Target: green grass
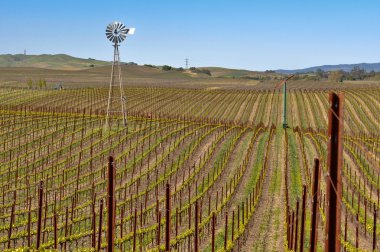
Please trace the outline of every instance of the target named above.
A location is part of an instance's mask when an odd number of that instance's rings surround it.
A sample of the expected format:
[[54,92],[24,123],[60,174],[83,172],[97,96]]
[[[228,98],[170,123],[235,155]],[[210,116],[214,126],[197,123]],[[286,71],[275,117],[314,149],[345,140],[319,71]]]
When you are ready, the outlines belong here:
[[295,135],[292,131],[288,131],[288,141],[289,147],[288,145],[289,164],[290,178],[289,185],[290,185],[289,192],[290,194],[289,197],[291,207],[296,205],[296,201],[302,197],[302,182],[301,171],[300,162],[301,158],[298,151],[296,143]]

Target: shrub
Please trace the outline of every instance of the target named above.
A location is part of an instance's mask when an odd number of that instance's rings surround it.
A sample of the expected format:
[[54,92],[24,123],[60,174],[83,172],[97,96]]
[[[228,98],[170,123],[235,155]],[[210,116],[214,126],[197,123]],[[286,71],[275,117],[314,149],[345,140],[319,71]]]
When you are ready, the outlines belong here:
[[173,69],[171,66],[165,65],[163,67],[162,65],[162,70],[167,71],[169,71]]

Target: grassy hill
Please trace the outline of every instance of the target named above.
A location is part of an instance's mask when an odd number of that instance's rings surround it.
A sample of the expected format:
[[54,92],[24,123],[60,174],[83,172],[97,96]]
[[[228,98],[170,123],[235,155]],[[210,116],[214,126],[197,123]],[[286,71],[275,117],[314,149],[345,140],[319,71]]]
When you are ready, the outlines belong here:
[[[103,72],[105,67],[110,66],[111,62],[92,59],[87,59],[79,58],[64,54],[53,54],[31,55],[18,54],[14,55],[9,54],[0,55],[0,67],[10,68],[12,67],[35,68],[39,68],[61,70],[82,70],[89,69],[90,72]],[[132,76],[139,76],[143,75],[147,77],[157,77],[156,75],[162,75],[166,77],[209,77],[208,75],[199,71],[185,70],[187,71],[179,71],[175,69],[168,71],[161,71],[162,67],[148,66],[132,66],[127,69]],[[202,67],[201,69],[210,71],[212,77],[227,78],[261,77],[271,75],[280,75],[275,73],[267,73],[254,71],[235,69],[231,69],[219,67]]]
[[89,68],[92,66],[96,67],[110,65],[111,63],[106,61],[102,61],[93,59],[85,59],[73,57],[65,54],[61,54],[51,55],[47,54],[37,55],[30,55],[18,54],[14,55],[8,54],[0,55],[0,67],[30,67],[52,69],[69,69],[71,70],[76,69],[80,69]]
[[204,67],[201,69],[208,69],[213,77],[226,78],[259,78],[272,77],[270,78],[279,77],[279,78],[284,75],[278,73],[272,72],[267,72],[253,71],[241,69],[233,69],[218,67]]

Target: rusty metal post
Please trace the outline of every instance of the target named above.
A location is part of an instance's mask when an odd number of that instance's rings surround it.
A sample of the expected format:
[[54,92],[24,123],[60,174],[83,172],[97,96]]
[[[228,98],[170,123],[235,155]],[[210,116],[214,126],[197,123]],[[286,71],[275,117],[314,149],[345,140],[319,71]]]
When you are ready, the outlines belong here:
[[39,191],[38,198],[39,196],[38,203],[38,214],[37,231],[37,243],[36,247],[38,250],[40,246],[41,234],[42,219],[43,201],[43,185],[44,185],[43,181],[40,181],[39,187]]
[[27,228],[28,238],[28,248],[30,248],[31,244],[31,229],[30,231],[31,225],[31,199],[33,198],[29,197],[28,210],[28,224]]
[[[364,226],[365,227],[364,230],[364,235],[366,238],[366,234],[367,230],[366,232],[367,220],[367,202],[365,198],[364,199],[364,209],[365,213]],[[365,183],[364,185],[364,194],[365,192]]]
[[340,251],[341,219],[341,209],[342,187],[342,182],[341,173],[343,161],[343,147],[342,143],[343,125],[343,101],[344,97],[343,94],[330,93],[330,100],[331,106],[328,115],[329,120],[328,131],[329,142],[328,143],[328,157],[327,161],[328,171],[327,177],[328,175],[327,191],[326,189],[328,204],[327,202],[325,237],[326,237],[325,244],[325,251],[327,252]]
[[99,220],[98,238],[98,242],[97,246],[99,252],[101,248],[102,227],[103,217],[103,199],[101,199],[100,203]]
[[232,215],[232,226],[231,230],[232,228],[231,235],[231,241],[234,242],[234,228],[235,214],[235,210],[233,210]]
[[224,248],[226,251],[227,247],[228,233],[228,213],[226,209],[225,216],[225,228],[224,243]]
[[294,226],[295,221],[293,220],[295,220],[295,216],[294,211],[292,211],[291,216],[291,232],[290,245],[290,249],[292,249],[293,251],[294,245],[293,243],[294,239],[294,230],[295,224]]
[[345,230],[344,237],[344,241],[347,242],[347,227],[348,213],[347,209],[346,207],[345,220]]
[[[67,237],[68,235],[68,217],[69,219],[68,215],[69,216],[68,208],[66,205],[66,209],[65,222],[65,227],[64,236]],[[64,243],[64,251],[68,251],[66,250],[67,246],[67,240],[65,240]]]
[[53,216],[54,232],[54,248],[57,249],[57,215],[55,211]]
[[158,218],[157,225],[158,223],[157,232],[156,242],[158,247],[160,247],[161,235],[161,211],[159,211],[158,214]]
[[198,245],[199,237],[199,232],[198,234],[199,230],[198,223],[199,222],[198,218],[199,212],[198,200],[196,200],[195,203],[195,228],[194,245],[194,251],[197,252],[199,251]]
[[304,243],[305,231],[306,213],[306,204],[307,198],[306,189],[306,185],[304,185],[303,188],[303,195],[302,204],[301,221],[300,239],[300,252],[303,252],[304,250]]
[[377,209],[375,205],[374,206],[374,216],[373,231],[373,251],[377,250],[376,249],[376,233],[377,229],[376,231],[377,215]]
[[107,200],[107,251],[109,252],[113,252],[114,250],[114,243],[115,223],[115,199],[114,195],[115,187],[115,173],[116,175],[114,164],[114,158],[111,156],[109,156],[108,161],[108,171],[107,192],[108,195]]
[[11,240],[12,230],[14,219],[15,206],[16,202],[14,201],[13,205],[12,203],[11,213],[9,226],[8,235],[8,249],[10,249]]
[[179,219],[178,206],[176,209],[176,216],[175,231],[175,235],[178,236],[178,229]]
[[137,208],[135,208],[134,215],[133,231],[133,252],[137,251],[136,250],[136,236],[137,220]]
[[165,251],[170,251],[170,245],[171,219],[171,202],[170,188],[170,184],[167,184],[166,187],[166,211],[165,209],[166,217],[165,236]]
[[93,228],[92,233],[93,231],[92,236],[92,248],[96,249],[96,214],[95,210],[93,210],[92,215],[93,215],[92,218],[92,230]]
[[294,250],[297,251],[298,247],[298,231],[299,209],[299,200],[297,200],[296,207],[296,220],[295,229],[294,246]]
[[312,196],[312,206],[311,223],[310,244],[310,252],[316,252],[317,250],[317,241],[318,215],[319,211],[318,207],[319,203],[319,188],[320,170],[320,166],[319,159],[314,159],[314,171],[313,178],[312,193],[311,198]]
[[290,233],[291,218],[289,217],[291,217],[290,213],[287,217],[286,225],[287,231],[287,248],[290,249],[290,237],[291,231]]
[[356,246],[356,249],[360,248],[359,247],[359,213],[357,213],[356,220],[356,244],[355,242]]
[[215,252],[215,227],[216,219],[215,212],[213,212],[212,217],[212,232],[211,247],[211,251],[214,252]]

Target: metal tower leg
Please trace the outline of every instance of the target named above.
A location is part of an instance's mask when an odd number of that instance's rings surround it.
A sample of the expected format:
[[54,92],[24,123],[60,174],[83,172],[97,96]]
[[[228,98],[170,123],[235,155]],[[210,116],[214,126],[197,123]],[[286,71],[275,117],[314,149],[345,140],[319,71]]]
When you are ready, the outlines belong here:
[[[119,51],[119,47],[118,43],[114,43],[114,58],[111,71],[111,76],[109,88],[109,93],[107,106],[106,125],[105,125],[109,130],[112,126],[112,120],[116,117],[122,116],[123,120],[123,124],[126,128],[127,126],[126,100],[126,96],[124,96],[124,92],[122,83],[122,79],[120,62]],[[118,84],[115,84],[115,79],[118,78]],[[119,95],[116,94],[118,85],[119,91]]]

